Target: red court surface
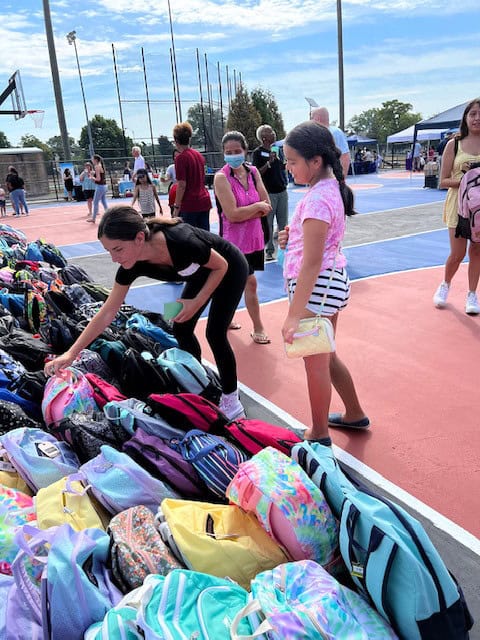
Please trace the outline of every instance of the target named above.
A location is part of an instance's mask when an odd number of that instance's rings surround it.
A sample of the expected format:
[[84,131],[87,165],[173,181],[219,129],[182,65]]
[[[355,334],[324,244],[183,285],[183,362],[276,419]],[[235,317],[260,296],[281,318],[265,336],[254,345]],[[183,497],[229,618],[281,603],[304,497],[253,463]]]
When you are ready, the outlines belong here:
[[[480,433],[477,415],[480,317],[469,317],[464,312],[466,268],[463,264],[451,292],[451,302],[446,310],[436,310],[432,304],[432,295],[442,275],[441,268],[401,273],[354,282],[350,304],[339,318],[338,353],[351,369],[362,403],[373,423],[368,432],[330,430],[334,443],[415,497],[476,536],[480,535],[479,509],[480,505]],[[236,318],[243,326],[229,335],[238,360],[238,371],[241,382],[306,425],[311,421],[302,361],[286,360],[279,332],[287,309],[287,301],[262,305],[262,318],[272,341],[270,345],[255,345],[250,338],[250,322],[246,311],[237,311]],[[332,411],[342,411],[340,399],[334,393]],[[211,361],[211,355],[204,341],[204,356]]]

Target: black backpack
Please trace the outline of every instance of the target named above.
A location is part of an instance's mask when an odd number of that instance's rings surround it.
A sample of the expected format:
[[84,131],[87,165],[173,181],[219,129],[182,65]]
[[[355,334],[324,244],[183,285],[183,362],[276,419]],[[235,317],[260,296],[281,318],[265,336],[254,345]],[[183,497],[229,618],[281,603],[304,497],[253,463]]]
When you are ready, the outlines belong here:
[[47,377],[42,370],[37,371],[25,371],[10,390],[20,397],[40,407],[43,399],[45,386],[47,381]]
[[128,348],[132,348],[139,352],[147,351],[155,355],[159,355],[163,350],[161,345],[150,337],[134,329],[126,329],[120,339]]
[[59,270],[59,276],[62,281],[65,285],[69,285],[77,283],[92,282],[94,281],[92,279],[85,270],[77,265],[73,264],[69,264],[65,267]]
[[128,348],[123,357],[120,369],[119,383],[123,392],[126,396],[136,398],[140,400],[146,400],[149,395],[153,393],[178,393],[180,389],[175,381],[159,366],[155,362],[155,356],[151,354],[141,354],[134,349]]
[[6,400],[0,399],[0,436],[16,428],[41,428],[40,424],[29,417],[21,407],[17,404]]
[[26,331],[19,329],[14,329],[10,334],[0,337],[0,347],[12,356],[16,360],[22,363],[28,371],[35,371],[42,370],[44,366],[46,357],[51,354],[51,347],[44,342],[40,338],[36,338]]

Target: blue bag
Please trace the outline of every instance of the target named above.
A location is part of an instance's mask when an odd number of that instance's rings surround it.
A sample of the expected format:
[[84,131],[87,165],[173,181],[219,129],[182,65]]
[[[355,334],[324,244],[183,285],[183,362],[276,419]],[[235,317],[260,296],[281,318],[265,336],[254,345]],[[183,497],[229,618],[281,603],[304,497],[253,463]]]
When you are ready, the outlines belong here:
[[153,323],[143,315],[139,313],[133,313],[126,323],[126,328],[132,328],[150,337],[160,344],[165,349],[178,346],[178,343],[175,337]]
[[194,393],[200,395],[211,385],[211,381],[205,369],[199,361],[191,354],[177,347],[174,347],[166,350],[157,357],[156,361],[176,382],[183,391],[189,393]]
[[180,452],[183,458],[192,464],[212,493],[223,500],[226,498],[226,490],[238,470],[240,464],[248,459],[248,455],[223,438],[198,430],[190,430],[181,441],[171,440],[171,446]]
[[14,429],[0,437],[0,443],[8,454],[9,460],[30,488],[35,492],[40,488],[45,487],[59,480],[65,476],[75,473],[80,465],[77,457],[67,443],[59,441],[51,435],[39,429],[23,427]]
[[[46,530],[36,529],[30,526],[24,526],[18,531],[16,539],[21,549],[13,564],[13,573],[17,589],[21,591],[35,621],[42,625],[44,633],[43,637],[52,640],[83,640],[83,634],[90,625],[103,619],[108,610],[117,604],[122,598],[122,594],[112,582],[107,566],[109,555],[110,537],[105,532],[95,528],[76,531],[66,524]],[[24,569],[24,559],[29,557],[45,562],[47,568],[43,573],[40,587],[29,578]],[[48,555],[45,546],[48,542],[49,546]],[[27,541],[25,535],[31,536]]]
[[348,492],[342,507],[340,530],[340,552],[357,588],[368,597],[382,616],[388,620],[402,640],[437,640],[442,637],[451,640],[466,640],[473,622],[462,594],[461,590],[445,566],[439,554],[419,522],[399,506],[380,496],[357,490]]
[[163,499],[179,497],[172,489],[159,480],[154,478],[130,457],[126,454],[118,451],[107,445],[102,445],[100,454],[82,465],[78,473],[72,476],[70,480],[86,480],[91,487],[92,493],[101,504],[111,513],[116,514],[126,509],[140,505],[146,506],[155,514]]

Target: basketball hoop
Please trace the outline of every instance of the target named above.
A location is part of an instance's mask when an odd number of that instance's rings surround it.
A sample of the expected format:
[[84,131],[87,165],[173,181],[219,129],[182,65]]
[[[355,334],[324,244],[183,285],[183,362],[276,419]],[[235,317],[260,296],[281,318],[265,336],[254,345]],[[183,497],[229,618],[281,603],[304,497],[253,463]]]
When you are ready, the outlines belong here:
[[45,111],[43,110],[28,110],[27,113],[33,119],[35,128],[42,128],[44,117]]

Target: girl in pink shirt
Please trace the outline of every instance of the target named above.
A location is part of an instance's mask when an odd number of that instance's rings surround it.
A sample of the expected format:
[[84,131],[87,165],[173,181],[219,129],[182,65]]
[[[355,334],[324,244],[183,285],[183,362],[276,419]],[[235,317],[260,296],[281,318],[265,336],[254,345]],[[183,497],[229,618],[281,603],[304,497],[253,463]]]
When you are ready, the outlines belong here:
[[[284,249],[288,243],[284,266],[284,273],[289,293],[290,307],[282,329],[284,342],[291,343],[302,318],[319,315],[328,317],[336,330],[339,311],[345,307],[349,299],[350,285],[345,268],[346,260],[340,248],[345,230],[345,215],[354,215],[353,194],[345,182],[340,161],[340,155],[329,129],[311,120],[296,126],[287,136],[283,147],[288,169],[298,184],[309,184],[310,188],[304,198],[297,206],[289,227],[279,233],[279,246]],[[361,429],[368,428],[369,422],[358,400],[353,381],[347,368],[334,352],[304,357],[312,416],[312,427],[305,432],[305,439],[318,441],[326,445],[331,445],[328,426]],[[329,414],[332,383],[345,405],[345,414]]]
[[[260,307],[257,294],[257,283],[254,271],[264,270],[264,237],[261,219],[271,211],[270,199],[256,167],[246,165],[245,158],[248,149],[245,137],[239,132],[233,131],[225,134],[222,140],[224,154],[225,166],[216,173],[214,180],[214,191],[221,210],[219,215],[221,235],[239,248],[245,256],[249,265],[249,271],[244,294],[246,307],[253,324],[252,339],[256,344],[269,344],[270,340],[265,331],[260,314]],[[229,328],[240,328],[235,322]]]

